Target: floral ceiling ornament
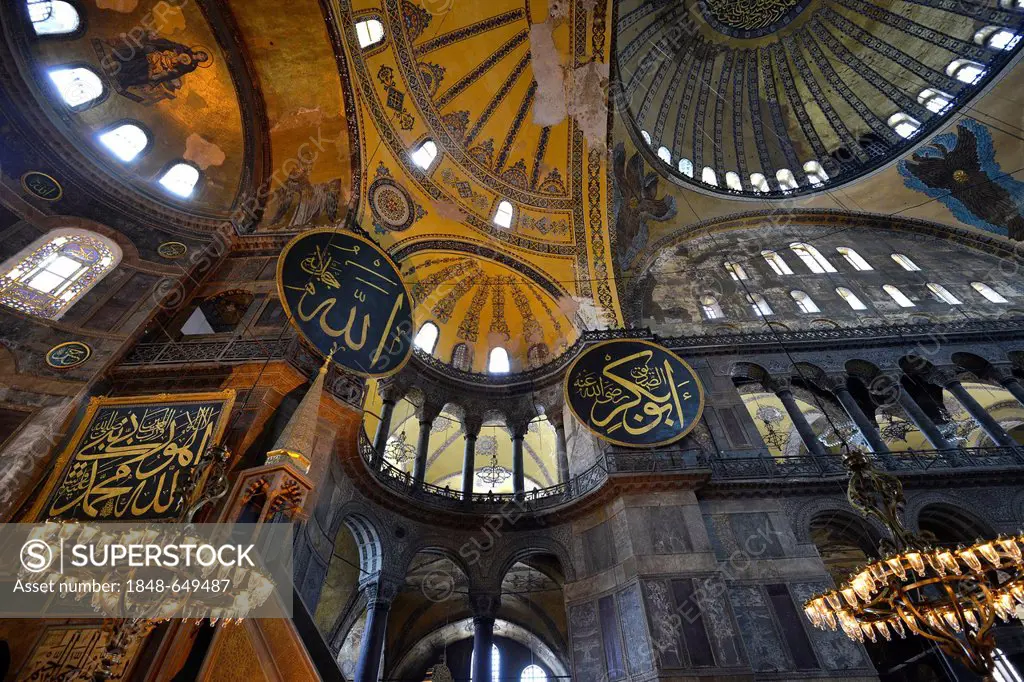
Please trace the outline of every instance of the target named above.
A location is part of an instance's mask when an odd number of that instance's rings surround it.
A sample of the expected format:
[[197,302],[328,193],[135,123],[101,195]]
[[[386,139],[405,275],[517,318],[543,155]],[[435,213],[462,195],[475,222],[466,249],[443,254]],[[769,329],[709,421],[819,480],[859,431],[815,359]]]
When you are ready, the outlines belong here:
[[644,162],[639,152],[634,152],[627,162],[624,144],[620,142],[615,148],[613,154],[613,168],[616,181],[613,185],[614,191],[614,211],[616,216],[615,233],[617,237],[620,267],[628,268],[647,244],[649,239],[647,219],[663,222],[676,216],[677,209],[674,197],[668,195],[657,199],[659,175],[653,171],[646,172]]

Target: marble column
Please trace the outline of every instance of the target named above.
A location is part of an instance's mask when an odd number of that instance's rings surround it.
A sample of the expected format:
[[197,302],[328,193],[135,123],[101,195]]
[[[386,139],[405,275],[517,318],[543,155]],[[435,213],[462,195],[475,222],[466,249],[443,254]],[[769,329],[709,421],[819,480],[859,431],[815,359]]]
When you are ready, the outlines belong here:
[[463,427],[465,434],[465,444],[462,474],[462,488],[464,501],[469,503],[472,499],[475,477],[475,452],[477,439],[483,423],[479,420],[469,420],[463,417]]
[[426,420],[420,418],[418,440],[413,472],[413,486],[417,488],[422,487],[425,477],[428,456],[429,454],[429,443],[433,423],[433,419]]
[[955,448],[942,434],[935,423],[927,414],[912,395],[902,386],[898,386],[898,402],[908,417],[918,428],[933,447],[940,450]]
[[812,427],[800,409],[793,394],[788,381],[776,381],[771,382],[770,388],[780,400],[798,433],[804,445],[810,454],[816,457],[827,457],[827,452],[815,433]]
[[515,494],[520,495],[525,492],[524,453],[524,444],[525,432],[516,429],[512,435],[512,466],[513,490]]
[[556,458],[558,470],[558,483],[567,483],[570,477],[565,430],[564,422],[560,420],[553,422],[555,431],[556,443]]
[[354,673],[354,682],[378,682],[382,657],[386,638],[388,619],[391,603],[397,591],[396,581],[380,578],[378,582],[367,587],[368,599],[366,625]]
[[394,400],[384,399],[382,406],[380,420],[374,438],[374,447],[377,456],[382,456],[384,452],[390,434],[392,419],[396,401]]
[[825,387],[832,392],[850,417],[864,438],[868,443],[873,453],[880,455],[891,453],[881,436],[873,418],[868,417],[861,408],[847,386],[845,375],[832,375],[827,378]]
[[1024,385],[1021,384],[1020,380],[1011,374],[1007,374],[1002,377],[999,380],[1000,385],[1004,387],[1007,391],[1011,393],[1017,401],[1024,405]]
[[471,675],[474,682],[499,682],[492,679],[492,650],[495,619],[498,606],[500,602],[500,595],[491,595],[471,594],[470,599],[473,610],[473,661]]
[[996,445],[1007,447],[1016,447],[1017,443],[981,405],[974,398],[958,379],[954,379],[944,382],[943,387],[951,393]]

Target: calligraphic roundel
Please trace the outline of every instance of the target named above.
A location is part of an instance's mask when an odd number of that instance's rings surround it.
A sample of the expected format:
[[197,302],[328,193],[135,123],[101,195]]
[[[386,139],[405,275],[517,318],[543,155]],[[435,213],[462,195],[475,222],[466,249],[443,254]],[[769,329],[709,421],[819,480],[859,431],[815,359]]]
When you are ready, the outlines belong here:
[[411,297],[397,266],[379,246],[367,238],[335,228],[324,228],[306,232],[293,239],[284,249],[279,258],[277,273],[279,296],[289,318],[308,342],[345,369],[362,376],[387,376],[400,370],[409,359],[412,347],[412,328]]
[[576,359],[567,372],[564,388],[565,399],[576,418],[599,437],[615,444],[628,447],[650,447],[667,445],[684,437],[700,419],[704,403],[703,389],[695,372],[686,362],[664,347],[648,341],[623,339],[604,342],[588,348]]

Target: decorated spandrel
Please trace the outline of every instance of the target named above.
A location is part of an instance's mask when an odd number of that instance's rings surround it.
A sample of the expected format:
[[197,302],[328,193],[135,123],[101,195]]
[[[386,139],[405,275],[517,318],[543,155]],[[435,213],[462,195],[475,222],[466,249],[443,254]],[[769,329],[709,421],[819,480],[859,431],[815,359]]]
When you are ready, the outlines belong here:
[[412,324],[411,297],[398,268],[386,253],[372,241],[347,231],[325,228],[303,233],[288,244],[279,258],[277,275],[279,294],[285,311],[306,340],[325,355],[331,354],[336,363],[350,371],[363,376],[387,376],[400,370],[408,360],[412,349]]
[[625,447],[647,447],[667,445],[684,437],[700,419],[704,401],[703,389],[695,372],[686,362],[664,347],[643,340],[613,340],[590,347],[572,364],[567,373],[564,387],[565,399],[576,418],[600,438]]
[[172,519],[179,512],[190,477],[207,448],[218,443],[223,433],[234,399],[233,391],[212,393],[116,398],[96,398],[92,400],[81,423],[55,469],[60,473],[33,512],[32,517],[104,521]]

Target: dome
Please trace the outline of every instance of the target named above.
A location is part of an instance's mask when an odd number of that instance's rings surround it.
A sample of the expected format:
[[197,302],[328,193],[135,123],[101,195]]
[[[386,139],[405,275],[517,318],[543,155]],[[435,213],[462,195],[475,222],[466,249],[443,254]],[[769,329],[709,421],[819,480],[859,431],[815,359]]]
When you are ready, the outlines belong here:
[[650,163],[675,182],[705,191],[740,196],[777,196],[809,193],[855,179],[892,161],[922,139],[983,88],[1009,62],[1016,50],[1024,14],[1017,10],[923,0],[779,0],[754,6],[739,0],[699,0],[683,3],[624,0],[618,8],[615,65],[618,71],[618,108],[638,146],[644,149]]

